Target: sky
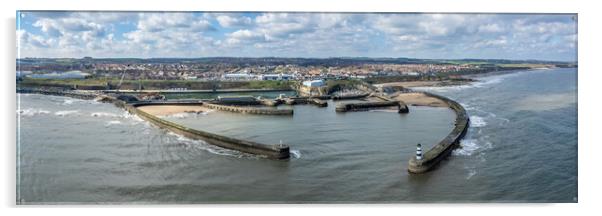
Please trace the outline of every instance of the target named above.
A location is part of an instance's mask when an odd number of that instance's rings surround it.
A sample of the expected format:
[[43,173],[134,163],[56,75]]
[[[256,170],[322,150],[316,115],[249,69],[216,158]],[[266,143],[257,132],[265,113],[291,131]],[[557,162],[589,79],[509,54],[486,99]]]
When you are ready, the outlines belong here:
[[318,58],[339,57],[399,57],[437,59],[459,59],[466,58],[489,59],[527,59],[569,61],[576,61],[577,43],[577,16],[570,14],[459,14],[403,13],[262,13],[150,12],[62,12],[22,11],[17,13],[17,57],[80,58],[86,56],[97,58],[144,58],[167,57],[189,58],[204,57],[292,57]]

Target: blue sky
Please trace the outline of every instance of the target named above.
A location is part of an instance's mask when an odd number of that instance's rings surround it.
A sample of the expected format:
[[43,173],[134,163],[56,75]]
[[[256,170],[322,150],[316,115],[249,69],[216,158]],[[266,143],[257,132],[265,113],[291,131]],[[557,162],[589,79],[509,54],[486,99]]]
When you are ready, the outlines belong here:
[[214,13],[192,12],[17,12],[17,46],[19,57],[70,57],[79,58],[86,56],[101,58],[135,57],[140,58],[163,57],[204,57],[221,56],[244,57],[380,57],[441,58],[448,59],[471,58],[506,59],[529,59],[576,61],[577,25],[576,16],[567,14],[423,14],[383,13]]

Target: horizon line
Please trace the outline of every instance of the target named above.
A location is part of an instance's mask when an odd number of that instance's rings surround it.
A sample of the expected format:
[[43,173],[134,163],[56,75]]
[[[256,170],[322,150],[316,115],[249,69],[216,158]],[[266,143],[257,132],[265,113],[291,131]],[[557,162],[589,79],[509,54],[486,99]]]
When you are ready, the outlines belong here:
[[320,57],[288,57],[266,56],[251,57],[237,56],[221,56],[199,57],[102,57],[84,56],[82,57],[28,57],[16,58],[17,60],[20,59],[83,59],[87,58],[98,59],[140,59],[144,60],[155,59],[199,59],[222,58],[239,58],[258,59],[265,58],[288,59],[346,59],[356,58],[375,59],[406,59],[429,60],[493,60],[516,61],[531,61],[554,62],[558,62],[575,63],[579,60],[554,60],[532,59],[514,59],[492,58],[428,58],[404,57],[377,57],[355,56],[342,56]]

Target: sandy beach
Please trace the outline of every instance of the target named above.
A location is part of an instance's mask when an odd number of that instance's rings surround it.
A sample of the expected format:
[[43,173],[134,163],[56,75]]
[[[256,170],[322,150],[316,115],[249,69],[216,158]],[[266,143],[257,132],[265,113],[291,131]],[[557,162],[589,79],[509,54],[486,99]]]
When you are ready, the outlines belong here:
[[422,93],[402,93],[397,96],[393,97],[393,99],[402,101],[409,105],[420,106],[442,107],[447,107],[448,105],[442,101],[436,98],[432,97],[430,97]]
[[142,106],[137,108],[152,115],[169,115],[178,113],[191,112],[205,112],[212,111],[212,109],[197,105],[151,105],[147,106]]

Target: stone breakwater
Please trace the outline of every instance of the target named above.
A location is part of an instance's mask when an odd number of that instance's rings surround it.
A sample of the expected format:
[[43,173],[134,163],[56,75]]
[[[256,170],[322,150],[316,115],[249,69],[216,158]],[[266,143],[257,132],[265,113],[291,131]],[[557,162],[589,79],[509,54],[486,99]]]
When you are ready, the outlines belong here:
[[398,110],[398,113],[408,113],[409,111],[407,107],[403,102],[399,101],[379,101],[375,102],[371,102],[349,103],[341,103],[336,105],[335,111],[338,112],[359,111],[371,109],[389,107],[396,106]]
[[348,95],[342,95],[332,96],[332,100],[342,100],[359,99],[364,98],[370,96],[370,93],[362,93],[364,94]]
[[[282,99],[283,103],[290,105],[303,104],[310,104],[315,105],[319,107],[327,107],[328,105],[328,103],[320,98],[320,97],[299,97],[297,98],[292,98]],[[321,97],[321,98],[325,98],[323,97]]]
[[446,97],[426,92],[421,92],[425,95],[439,99],[445,102],[456,114],[455,126],[451,133],[436,145],[424,153],[421,159],[414,157],[411,158],[408,163],[408,171],[411,173],[425,173],[433,168],[446,157],[451,154],[454,148],[458,147],[460,141],[466,134],[469,124],[469,119],[465,110],[459,103]]
[[[290,149],[288,145],[280,144],[271,145],[258,143],[250,141],[242,140],[194,129],[169,121],[160,118],[138,109],[137,107],[148,105],[157,105],[155,104],[148,104],[143,102],[128,104],[122,102],[122,106],[131,113],[135,114],[148,121],[158,126],[189,138],[202,140],[214,145],[229,149],[237,150],[243,152],[265,156],[272,159],[286,159],[290,158]],[[204,105],[206,104],[200,103],[198,105]],[[190,103],[185,104],[190,106]],[[175,105],[172,102],[171,105]]]
[[293,110],[291,109],[273,109],[257,108],[253,107],[233,106],[224,105],[209,103],[204,103],[203,106],[213,109],[224,111],[243,113],[247,114],[268,115],[293,115]]

